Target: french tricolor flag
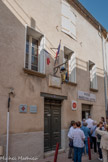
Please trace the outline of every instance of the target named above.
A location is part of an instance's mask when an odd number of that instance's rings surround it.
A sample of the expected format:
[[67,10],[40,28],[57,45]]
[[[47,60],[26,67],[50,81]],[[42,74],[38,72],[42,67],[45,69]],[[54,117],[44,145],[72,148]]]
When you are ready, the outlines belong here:
[[55,61],[54,66],[55,66],[58,59],[57,59],[60,52],[61,43],[61,39],[59,45],[60,46],[58,46],[55,58]]
[[56,57],[55,57],[57,60],[57,57],[60,51],[61,43],[61,39],[56,53]]
[[54,58],[58,58],[57,57],[60,52],[61,40],[60,42],[56,53],[56,57]]

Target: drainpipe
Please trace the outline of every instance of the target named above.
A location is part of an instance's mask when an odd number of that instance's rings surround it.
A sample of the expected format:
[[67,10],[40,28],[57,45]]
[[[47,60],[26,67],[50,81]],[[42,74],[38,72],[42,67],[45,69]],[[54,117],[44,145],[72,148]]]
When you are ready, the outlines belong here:
[[9,93],[8,104],[7,118],[7,135],[6,148],[6,162],[8,162],[8,158],[9,146],[9,117],[10,113],[9,115],[10,105],[11,99],[11,95],[14,95],[13,89],[11,88]]
[[[104,73],[104,85],[105,99],[105,103],[106,117],[107,117],[108,108],[107,107],[107,75],[106,77],[107,71],[107,60],[106,49],[106,45],[107,37],[105,40],[102,34],[102,31],[101,33],[102,47],[102,53],[103,59]],[[100,30],[100,27],[99,28]]]

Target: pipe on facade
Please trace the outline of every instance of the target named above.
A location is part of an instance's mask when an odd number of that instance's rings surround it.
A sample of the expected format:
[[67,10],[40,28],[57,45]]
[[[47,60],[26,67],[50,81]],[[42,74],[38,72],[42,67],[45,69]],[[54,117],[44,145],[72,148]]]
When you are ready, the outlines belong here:
[[14,95],[14,94],[13,90],[15,89],[11,88],[9,93],[8,104],[7,118],[7,135],[6,148],[6,162],[8,162],[8,158],[9,146],[9,122],[10,112],[9,114],[10,109],[11,95],[15,96]]
[[100,26],[99,25],[99,30],[101,34],[101,35],[99,33],[100,38],[101,36],[102,43],[102,51],[103,61],[104,75],[104,85],[105,99],[105,107],[106,113],[106,117],[108,117],[108,113],[107,102],[107,75],[106,77],[107,71],[107,62],[106,49],[106,42],[108,37],[108,33],[106,39],[104,37],[102,33],[102,30]]

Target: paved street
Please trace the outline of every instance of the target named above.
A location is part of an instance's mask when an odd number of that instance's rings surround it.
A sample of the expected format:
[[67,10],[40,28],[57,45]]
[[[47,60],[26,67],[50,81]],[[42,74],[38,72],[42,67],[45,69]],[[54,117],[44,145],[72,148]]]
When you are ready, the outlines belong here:
[[[63,154],[58,154],[58,158],[57,162],[72,162],[72,160],[67,158],[67,153],[61,153]],[[53,162],[54,161],[54,157],[52,156],[45,159],[39,160],[36,161],[39,162]],[[94,154],[93,152],[92,157],[92,158],[91,162],[99,162],[98,158],[98,154]],[[90,160],[88,160],[88,156],[86,154],[84,157],[83,155],[82,162],[90,162]]]

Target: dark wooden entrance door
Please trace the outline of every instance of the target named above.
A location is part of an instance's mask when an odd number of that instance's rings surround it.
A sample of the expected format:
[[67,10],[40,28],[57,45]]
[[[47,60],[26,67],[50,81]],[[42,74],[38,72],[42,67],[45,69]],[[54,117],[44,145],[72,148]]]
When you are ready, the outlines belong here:
[[44,150],[45,152],[53,150],[56,148],[56,144],[58,141],[60,148],[61,146],[61,102],[62,101],[58,100],[45,99],[44,112]]

